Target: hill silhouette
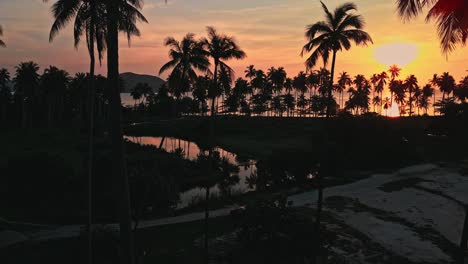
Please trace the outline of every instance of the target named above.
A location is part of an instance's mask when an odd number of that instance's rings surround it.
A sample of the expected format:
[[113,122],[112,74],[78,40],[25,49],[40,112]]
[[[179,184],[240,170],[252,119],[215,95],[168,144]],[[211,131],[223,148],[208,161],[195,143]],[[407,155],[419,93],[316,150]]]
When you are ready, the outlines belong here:
[[152,87],[154,92],[157,92],[161,86],[166,82],[160,78],[156,76],[139,74],[134,73],[130,72],[127,72],[125,73],[120,74],[120,76],[124,82],[123,93],[129,93],[133,87],[134,87],[139,83],[146,83],[151,87]]

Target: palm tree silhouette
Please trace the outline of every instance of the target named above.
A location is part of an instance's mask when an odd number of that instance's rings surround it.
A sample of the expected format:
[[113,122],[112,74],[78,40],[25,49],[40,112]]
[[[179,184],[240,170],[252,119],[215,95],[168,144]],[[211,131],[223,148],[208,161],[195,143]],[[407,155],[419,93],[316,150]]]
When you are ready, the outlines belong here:
[[176,95],[182,94],[188,91],[188,85],[193,85],[197,79],[197,75],[196,71],[203,73],[210,73],[209,69],[210,63],[207,56],[208,54],[203,48],[202,44],[196,41],[194,33],[188,33],[180,42],[171,37],[167,38],[164,43],[165,46],[170,47],[169,56],[171,60],[162,66],[159,72],[159,74],[172,69],[169,79],[168,85],[170,90],[175,91]]
[[245,76],[245,78],[249,78],[250,83],[249,84],[250,88],[249,88],[251,91],[250,96],[252,97],[254,93],[254,87],[252,86],[252,82],[253,78],[255,78],[257,71],[254,65],[249,65],[245,71],[244,70]]
[[52,127],[55,120],[61,121],[61,116],[64,111],[65,95],[69,83],[71,78],[67,72],[51,65],[49,68],[45,69],[43,74],[41,77],[41,81],[42,93],[45,95],[47,104],[47,118],[48,128]]
[[[4,41],[0,39],[0,47],[6,47],[6,45]],[[3,36],[3,29],[1,25],[0,26],[0,36]]]
[[350,75],[346,72],[345,71],[341,73],[338,80],[338,85],[337,87],[339,92],[341,96],[341,106],[343,110],[344,108],[344,101],[343,97],[344,92],[348,86],[352,85],[352,81]]
[[33,119],[34,108],[37,104],[39,93],[39,73],[38,75],[39,67],[37,63],[31,62],[23,62],[15,67],[16,72],[13,80],[15,84],[14,89],[15,87],[15,103],[19,104],[19,107],[21,110],[22,127],[25,128],[30,125]]
[[356,15],[348,12],[357,10],[356,4],[350,3],[346,3],[341,5],[336,8],[333,14],[330,12],[325,4],[321,2],[323,10],[326,15],[326,20],[308,26],[305,35],[309,42],[303,46],[301,57],[306,53],[312,52],[306,62],[307,69],[313,68],[320,57],[323,61],[326,67],[331,52],[332,54],[331,77],[328,87],[328,94],[327,117],[330,115],[332,104],[332,92],[336,58],[337,52],[344,49],[348,51],[351,47],[351,40],[357,45],[366,45],[370,42],[373,43],[369,34],[362,30],[364,26],[364,20],[360,15]]
[[121,109],[120,84],[119,67],[119,31],[125,31],[129,42],[133,35],[139,36],[141,34],[136,26],[137,21],[147,22],[146,18],[140,13],[143,2],[142,0],[103,0],[105,4],[107,16],[106,23],[107,21],[107,74],[110,100],[110,128],[111,140],[113,148],[113,172],[116,178],[120,180],[120,204],[121,216],[120,223],[121,257],[122,263],[134,263],[133,245],[132,236],[130,195],[129,184],[126,169],[126,163],[124,155]]
[[445,95],[447,94],[449,98],[450,96],[450,95],[453,91],[455,89],[456,85],[455,79],[447,72],[444,72],[439,78],[437,83],[440,90],[443,94],[442,102],[443,101],[445,100]]
[[[214,86],[217,90],[219,79],[218,81],[218,77],[220,69],[226,70],[229,74],[233,75],[233,70],[227,65],[225,61],[232,59],[242,59],[246,57],[246,55],[244,51],[240,49],[234,38],[223,34],[218,33],[215,28],[211,27],[207,27],[208,37],[203,39],[202,42],[208,54],[214,61],[214,70],[213,74]],[[212,98],[211,113],[213,117],[215,114],[215,99],[217,98]]]
[[[391,77],[391,81],[389,82],[393,83],[397,77],[399,77],[401,70],[397,65],[391,65],[388,71],[389,72]],[[390,105],[394,104],[393,103],[393,96],[394,92],[391,88],[394,86],[392,85],[390,85],[390,89],[391,95],[390,99],[391,101]]]
[[245,76],[245,77],[250,79],[251,82],[252,80],[256,75],[257,70],[256,70],[254,65],[249,65],[245,71],[244,70]]
[[[432,84],[426,84],[422,89],[421,93],[422,93],[420,101],[420,106],[425,109],[425,113],[427,114],[429,105],[429,100],[434,94],[434,88],[430,85]],[[435,102],[434,100],[433,104]]]
[[[52,6],[52,12],[55,19],[50,31],[49,37],[49,41],[52,42],[56,35],[70,22],[73,17],[75,17],[74,28],[74,44],[77,49],[83,35],[86,37],[86,43],[90,58],[90,66],[88,82],[88,112],[89,118],[88,133],[88,162],[87,166],[88,180],[88,216],[89,262],[92,263],[92,180],[94,133],[94,116],[95,94],[95,44],[96,44],[99,60],[101,63],[106,46],[106,32],[107,34],[105,7],[103,0],[75,1],[59,0]],[[46,3],[48,0],[44,0]]]
[[381,100],[375,100],[378,99],[378,95],[376,98],[375,94],[376,92],[379,93],[377,90],[378,90],[377,86],[378,86],[379,79],[379,75],[377,74],[373,74],[370,78],[370,83],[372,84],[373,88],[372,101],[373,99],[373,111],[376,112],[375,108],[377,107],[375,106],[379,104],[374,102],[377,102]]
[[468,33],[468,2],[461,0],[397,0],[399,15],[405,19],[408,20],[422,13],[426,8],[430,8],[426,16],[426,21],[436,20],[435,21],[437,25],[442,52],[446,54],[451,52],[455,49],[457,45],[465,45]]
[[418,81],[415,75],[410,75],[405,81],[403,84],[405,88],[406,91],[408,91],[409,95],[408,103],[409,107],[409,116],[411,116],[413,112],[412,113],[413,101],[413,92],[417,89],[419,89]]
[[6,123],[7,117],[7,113],[9,103],[10,105],[11,99],[11,91],[9,86],[8,85],[10,81],[10,75],[7,69],[3,68],[1,69],[0,70],[0,103],[2,107],[1,111],[2,115],[1,121]]
[[460,102],[465,103],[467,98],[468,98],[468,76],[466,76],[460,80],[459,84],[457,84],[456,88],[454,91],[454,97],[456,97]]
[[380,93],[381,104],[380,105],[380,114],[382,114],[382,105],[383,93],[385,86],[387,83],[388,76],[386,72],[384,70],[382,73],[378,74],[378,82],[376,88],[375,86],[375,91],[378,93]]

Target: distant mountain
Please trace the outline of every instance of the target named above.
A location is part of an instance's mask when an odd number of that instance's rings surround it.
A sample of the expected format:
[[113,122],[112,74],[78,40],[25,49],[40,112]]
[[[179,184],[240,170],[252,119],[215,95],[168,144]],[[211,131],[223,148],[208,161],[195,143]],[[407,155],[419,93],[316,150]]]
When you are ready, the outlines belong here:
[[133,87],[134,87],[139,83],[146,83],[151,87],[152,87],[154,92],[160,91],[159,90],[159,88],[166,82],[160,78],[156,76],[148,75],[144,75],[132,73],[128,72],[129,73],[124,73],[120,74],[120,76],[124,82],[124,88],[122,92],[125,93],[129,93]]

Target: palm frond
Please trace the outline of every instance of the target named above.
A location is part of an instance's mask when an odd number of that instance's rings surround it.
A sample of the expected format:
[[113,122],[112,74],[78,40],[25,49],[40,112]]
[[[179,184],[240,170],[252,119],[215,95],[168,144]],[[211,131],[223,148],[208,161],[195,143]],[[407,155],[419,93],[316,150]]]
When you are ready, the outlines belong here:
[[305,37],[309,39],[313,39],[318,34],[330,33],[334,31],[333,30],[325,21],[319,21],[319,22],[307,26],[305,34]]
[[436,0],[397,0],[397,7],[400,18],[401,16],[404,20],[408,20],[415,17],[421,13],[424,7],[426,7],[434,3],[435,3]]

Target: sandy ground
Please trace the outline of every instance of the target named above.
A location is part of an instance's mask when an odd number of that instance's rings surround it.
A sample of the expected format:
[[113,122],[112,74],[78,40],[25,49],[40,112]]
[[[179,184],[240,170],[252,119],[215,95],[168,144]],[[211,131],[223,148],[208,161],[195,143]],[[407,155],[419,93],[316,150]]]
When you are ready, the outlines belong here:
[[[324,205],[325,211],[342,221],[348,226],[364,234],[390,252],[416,263],[452,263],[456,247],[460,240],[465,213],[464,204],[468,199],[468,178],[455,170],[428,164],[405,168],[391,174],[381,174],[350,184],[331,188],[324,190]],[[313,191],[296,195],[289,198],[295,206],[306,206],[316,208],[317,193]]]
[[[340,228],[337,224],[326,226],[355,245],[363,242],[357,240],[353,232],[347,232],[353,230],[364,236],[378,247],[373,253],[379,255],[381,249],[408,262],[417,263],[451,263],[461,236],[463,222],[465,214],[464,204],[468,202],[468,178],[455,169],[439,167],[431,164],[426,164],[405,168],[389,174],[376,174],[355,183],[324,189],[324,211],[342,224]],[[0,232],[0,247],[6,246],[26,240],[45,240],[78,236],[83,227],[77,224],[69,226],[47,226],[39,227],[26,234],[22,234],[7,232]],[[140,222],[139,228],[143,228],[201,220],[205,217],[203,212],[199,212],[175,217]],[[316,207],[317,191],[312,191],[288,197],[295,207]],[[373,261],[365,261],[369,256],[369,252],[361,252],[355,248],[347,251],[338,246],[331,249],[350,260],[360,263],[377,263]],[[235,207],[230,207],[209,212],[211,217],[227,216]],[[109,227],[118,230],[118,224],[110,224]]]

